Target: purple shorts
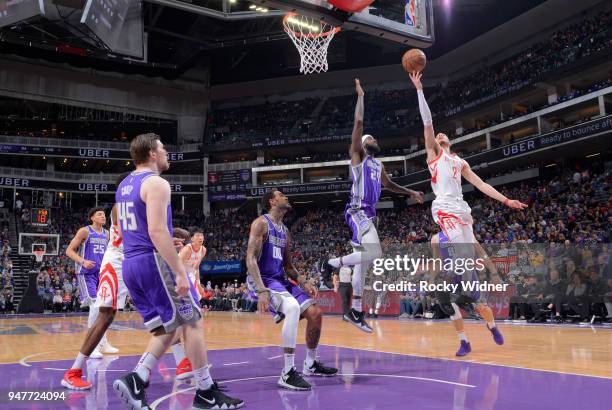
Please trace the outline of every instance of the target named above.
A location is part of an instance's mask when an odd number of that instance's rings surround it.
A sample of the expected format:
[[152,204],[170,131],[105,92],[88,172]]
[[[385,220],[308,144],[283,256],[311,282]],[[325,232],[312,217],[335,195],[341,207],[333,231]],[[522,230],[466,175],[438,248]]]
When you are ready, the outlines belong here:
[[175,287],[176,283],[174,274],[160,255],[154,252],[123,259],[123,278],[135,306],[143,318],[145,326],[150,332],[162,326],[168,334],[183,324],[196,323],[201,317],[198,302],[199,298],[193,284],[189,281],[191,287],[187,296],[181,298],[176,292]]
[[82,306],[93,306],[96,298],[99,281],[99,273],[95,273],[91,274],[77,274],[77,278],[79,289],[79,298]]
[[367,209],[355,208],[347,208],[345,211],[345,219],[352,232],[351,243],[354,247],[358,247],[362,245],[362,238],[365,233],[372,228],[376,228],[375,223],[376,216],[374,212]]
[[[291,297],[295,298],[300,306],[300,313],[303,313],[312,305],[317,303],[307,292],[297,285],[285,278],[270,278],[261,276],[264,284],[271,292],[270,312],[274,315],[276,315],[282,304],[282,297]],[[255,301],[257,301],[256,286],[250,275],[247,275],[247,284],[251,298]]]

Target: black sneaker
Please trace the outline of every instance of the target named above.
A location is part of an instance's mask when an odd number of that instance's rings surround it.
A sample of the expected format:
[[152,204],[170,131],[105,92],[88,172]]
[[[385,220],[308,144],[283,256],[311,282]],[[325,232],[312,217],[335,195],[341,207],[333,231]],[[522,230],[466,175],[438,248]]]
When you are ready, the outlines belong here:
[[118,396],[126,405],[130,410],[149,410],[150,408],[146,399],[145,389],[148,387],[149,383],[145,383],[136,372],[132,372],[127,375],[113,382],[113,388]]
[[193,409],[237,409],[244,406],[244,401],[230,397],[219,390],[216,383],[207,390],[196,390],[192,406]]
[[302,376],[294,367],[287,373],[282,373],[277,383],[280,387],[285,388],[291,390],[296,390],[301,391],[310,390],[311,386],[308,382],[304,380]]
[[338,370],[339,369],[324,366],[321,362],[315,360],[311,367],[307,367],[306,362],[304,362],[303,372],[302,372],[304,376],[333,376],[337,374]]
[[349,313],[345,317],[349,322],[361,330],[367,333],[372,333],[372,328],[365,322],[364,317],[364,312],[358,312],[354,309],[351,309]]

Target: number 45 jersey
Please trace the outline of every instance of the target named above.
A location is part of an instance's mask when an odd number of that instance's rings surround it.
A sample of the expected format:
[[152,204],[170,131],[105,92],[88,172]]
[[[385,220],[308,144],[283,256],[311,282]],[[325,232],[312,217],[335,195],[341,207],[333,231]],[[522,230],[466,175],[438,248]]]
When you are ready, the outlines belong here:
[[[143,182],[148,178],[157,175],[151,171],[138,172],[134,171],[123,180],[118,187],[116,193],[116,199],[120,230],[123,238],[124,253],[126,259],[136,256],[153,253],[155,248],[148,233],[148,229],[146,209],[146,205],[140,196],[141,187]],[[171,205],[168,204],[166,212],[166,221],[168,229],[171,235],[173,234],[171,210]]]

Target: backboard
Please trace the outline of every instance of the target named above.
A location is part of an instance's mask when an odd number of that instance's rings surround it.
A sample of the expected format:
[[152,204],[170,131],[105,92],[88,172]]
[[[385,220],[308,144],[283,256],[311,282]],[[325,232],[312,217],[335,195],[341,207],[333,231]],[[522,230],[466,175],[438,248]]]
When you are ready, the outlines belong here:
[[351,14],[335,8],[325,0],[251,0],[269,8],[273,8],[319,18],[329,24],[340,27],[344,30],[351,30],[363,32],[370,35],[415,47],[426,48],[432,45],[434,41],[433,0],[378,0],[373,2],[371,6],[359,13]]
[[24,233],[20,233],[18,241],[18,253],[22,255],[35,255],[35,251],[44,250],[44,255],[58,255],[60,248],[60,235],[56,234],[25,233]]

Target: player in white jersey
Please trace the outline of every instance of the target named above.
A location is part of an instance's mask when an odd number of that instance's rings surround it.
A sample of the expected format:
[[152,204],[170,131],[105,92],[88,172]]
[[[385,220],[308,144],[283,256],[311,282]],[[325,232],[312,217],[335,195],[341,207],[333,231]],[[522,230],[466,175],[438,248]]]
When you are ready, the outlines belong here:
[[[95,301],[89,309],[96,309],[98,313],[93,324],[89,329],[74,363],[65,373],[61,383],[64,387],[75,390],[85,390],[91,388],[91,383],[82,379],[82,369],[87,358],[102,358],[101,349],[108,353],[117,353],[118,349],[110,346],[106,340],[106,332],[113,321],[116,311],[124,308],[128,292],[122,277],[122,265],[124,257],[122,239],[118,224],[117,209],[114,205],[111,211],[111,222],[110,239],[101,263],[100,278]],[[119,181],[123,180],[126,175],[122,175]]]
[[191,239],[191,243],[187,244],[179,253],[179,257],[184,264],[186,268],[187,275],[194,284],[198,292],[202,297],[203,289],[200,282],[199,268],[202,261],[206,254],[206,249],[203,245],[204,241],[204,235],[202,231],[197,230],[192,232]]
[[[182,229],[176,227],[175,232],[175,236],[187,240],[191,242],[183,246],[179,252],[179,258],[185,266],[187,275],[195,287],[201,297],[203,291],[200,282],[199,267],[206,254],[206,249],[203,245],[204,239],[203,231],[196,230],[190,235]],[[183,345],[181,341],[181,336],[178,332],[177,335],[171,346],[172,351],[176,362],[176,380],[183,381],[189,379],[193,376],[193,371],[191,363],[186,357]]]
[[[477,189],[486,195],[513,209],[522,210],[528,206],[517,200],[511,200],[484,181],[473,172],[467,162],[450,151],[451,144],[447,135],[440,133],[435,136],[431,113],[424,96],[420,73],[414,72],[409,75],[417,91],[420,112],[424,126],[424,133],[427,163],[431,176],[431,186],[436,198],[432,204],[432,216],[448,240],[453,245],[455,252],[454,259],[464,261],[475,260],[474,245],[476,240],[473,232],[471,210],[467,203],[463,200],[461,180],[462,176]],[[503,337],[495,324],[492,311],[485,303],[478,303],[477,308],[478,313],[483,317],[497,344],[503,344]],[[465,270],[464,275],[472,275],[473,271]]]

